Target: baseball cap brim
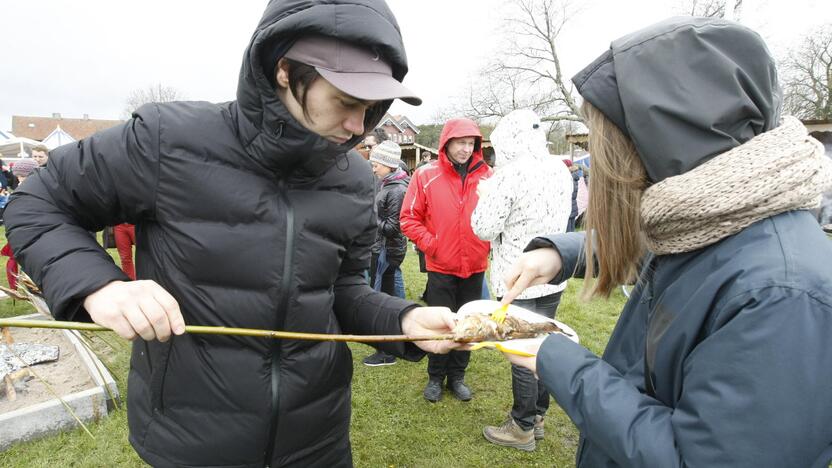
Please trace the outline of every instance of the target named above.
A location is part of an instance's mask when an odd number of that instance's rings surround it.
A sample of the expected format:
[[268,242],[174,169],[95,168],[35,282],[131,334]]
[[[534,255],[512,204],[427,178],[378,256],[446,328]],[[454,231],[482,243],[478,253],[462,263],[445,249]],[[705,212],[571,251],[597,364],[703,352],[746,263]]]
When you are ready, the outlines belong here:
[[343,92],[358,99],[376,101],[399,99],[413,106],[418,106],[422,104],[422,100],[392,76],[378,73],[366,72],[336,72],[320,67],[315,67],[319,74],[334,86]]

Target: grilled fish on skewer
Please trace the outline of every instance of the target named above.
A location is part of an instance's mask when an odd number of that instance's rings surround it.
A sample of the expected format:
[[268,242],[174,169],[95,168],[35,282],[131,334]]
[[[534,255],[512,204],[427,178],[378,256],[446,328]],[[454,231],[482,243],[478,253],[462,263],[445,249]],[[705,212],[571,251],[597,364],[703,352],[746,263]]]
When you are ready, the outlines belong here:
[[556,332],[567,334],[553,322],[529,322],[510,315],[506,316],[502,324],[492,320],[490,314],[470,314],[460,320],[454,330],[454,341],[463,343],[487,341],[503,341],[512,339],[531,338],[541,335]]

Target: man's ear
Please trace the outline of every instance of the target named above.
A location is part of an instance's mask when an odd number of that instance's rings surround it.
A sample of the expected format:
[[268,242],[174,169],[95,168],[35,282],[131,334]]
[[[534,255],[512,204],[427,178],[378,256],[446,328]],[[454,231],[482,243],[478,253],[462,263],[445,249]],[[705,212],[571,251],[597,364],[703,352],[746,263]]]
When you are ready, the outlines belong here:
[[277,65],[276,69],[276,74],[275,81],[278,87],[284,88],[288,88],[289,84],[289,72],[290,66],[288,62],[285,58],[280,58]]

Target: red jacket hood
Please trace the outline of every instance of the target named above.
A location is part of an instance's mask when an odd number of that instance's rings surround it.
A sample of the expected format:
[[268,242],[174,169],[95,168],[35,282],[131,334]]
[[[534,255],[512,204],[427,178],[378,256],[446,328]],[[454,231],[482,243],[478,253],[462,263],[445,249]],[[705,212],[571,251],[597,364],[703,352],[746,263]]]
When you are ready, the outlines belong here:
[[446,152],[446,145],[449,140],[454,138],[471,137],[476,137],[476,143],[469,167],[472,167],[478,161],[483,161],[482,142],[483,138],[478,125],[474,121],[464,118],[450,119],[444,125],[440,136],[439,147],[439,160],[440,164],[450,169],[452,168]]

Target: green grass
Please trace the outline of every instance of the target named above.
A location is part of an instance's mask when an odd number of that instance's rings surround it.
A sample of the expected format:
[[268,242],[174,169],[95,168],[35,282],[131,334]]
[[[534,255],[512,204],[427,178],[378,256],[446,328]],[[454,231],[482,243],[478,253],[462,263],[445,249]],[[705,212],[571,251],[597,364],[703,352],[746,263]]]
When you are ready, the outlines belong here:
[[[371,368],[361,365],[361,359],[373,351],[368,345],[351,344],[354,362],[352,439],[354,462],[358,467],[509,466],[531,466],[562,467],[573,466],[578,437],[576,428],[553,401],[546,419],[546,437],[532,453],[495,446],[485,441],[481,433],[483,426],[502,422],[512,403],[509,365],[499,352],[484,350],[473,352],[466,380],[475,393],[472,401],[465,403],[457,401],[448,393],[436,405],[426,402],[420,394],[427,380],[425,360],[415,363],[400,361],[394,366]],[[0,466],[50,467],[55,466],[144,466],[127,441],[126,411],[123,407],[89,427],[96,439],[91,439],[79,429],[37,441],[18,445],[0,453]],[[556,316],[576,330],[583,344],[596,353],[602,353],[625,299],[618,291],[610,301],[577,302],[581,280],[571,280]],[[129,366],[129,345],[111,334],[104,334],[108,344],[95,337],[94,345],[115,375],[122,395],[126,395],[126,377]],[[408,299],[419,298],[427,278],[418,271],[418,259],[411,248],[403,265]],[[0,317],[30,313],[33,309],[25,304],[0,301]],[[118,262],[115,248],[109,251]],[[0,283],[6,283],[4,274]]]

